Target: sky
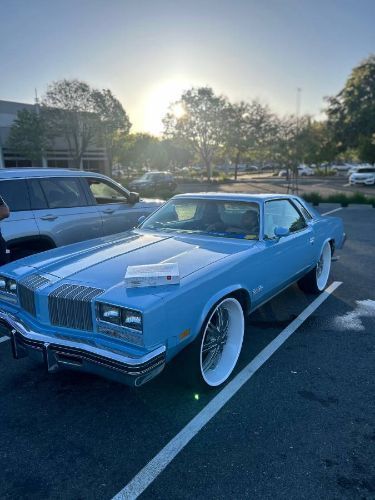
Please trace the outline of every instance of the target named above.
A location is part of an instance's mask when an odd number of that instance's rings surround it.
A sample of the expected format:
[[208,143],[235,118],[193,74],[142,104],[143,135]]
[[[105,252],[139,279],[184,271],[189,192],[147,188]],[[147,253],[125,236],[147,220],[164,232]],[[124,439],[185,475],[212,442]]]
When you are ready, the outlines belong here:
[[341,90],[353,67],[375,51],[375,0],[162,0],[0,0],[0,99],[27,102],[34,102],[35,88],[41,97],[50,82],[65,78],[79,78],[98,88],[109,88],[122,103],[133,125],[132,130],[160,134],[163,130],[161,120],[171,102],[177,101],[183,91],[193,86],[207,85],[234,101],[258,99],[280,115],[296,113],[297,88],[301,88],[301,111],[321,118],[325,96],[333,95]]

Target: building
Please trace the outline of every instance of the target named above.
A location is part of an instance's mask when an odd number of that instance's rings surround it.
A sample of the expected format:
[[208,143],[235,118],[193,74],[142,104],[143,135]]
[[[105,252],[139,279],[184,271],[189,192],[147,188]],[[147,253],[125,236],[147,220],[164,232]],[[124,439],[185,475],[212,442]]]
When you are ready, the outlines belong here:
[[[0,168],[42,166],[33,164],[30,160],[21,156],[16,152],[9,149],[6,145],[10,130],[13,123],[17,116],[18,111],[24,109],[35,110],[35,105],[31,104],[0,100]],[[62,138],[57,138],[54,142],[53,148],[47,150],[43,162],[43,166],[47,167],[70,168],[74,167],[73,161],[68,148],[65,142]],[[108,163],[106,153],[104,148],[93,145],[88,148],[84,156],[82,164],[83,169],[93,171],[106,173]]]

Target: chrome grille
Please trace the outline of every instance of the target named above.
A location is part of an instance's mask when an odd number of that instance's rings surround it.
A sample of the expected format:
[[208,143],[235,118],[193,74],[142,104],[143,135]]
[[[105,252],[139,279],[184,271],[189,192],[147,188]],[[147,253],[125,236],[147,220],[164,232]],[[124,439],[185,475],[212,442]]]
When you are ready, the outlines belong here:
[[93,327],[91,305],[91,301],[104,291],[94,288],[75,285],[63,284],[48,295],[50,323],[54,325],[88,331],[92,331]]
[[18,297],[21,307],[32,315],[36,317],[35,292],[39,288],[50,283],[48,279],[42,276],[38,275],[31,275],[22,280],[18,282],[17,287],[17,291]]

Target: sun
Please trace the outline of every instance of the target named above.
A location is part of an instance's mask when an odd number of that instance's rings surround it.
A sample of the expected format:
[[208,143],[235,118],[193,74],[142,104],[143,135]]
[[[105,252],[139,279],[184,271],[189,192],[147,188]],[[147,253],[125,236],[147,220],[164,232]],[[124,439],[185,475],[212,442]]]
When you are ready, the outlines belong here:
[[[161,135],[163,131],[163,127],[162,120],[165,116],[170,106],[179,99],[184,91],[191,86],[186,80],[174,79],[170,79],[152,87],[148,93],[144,102],[143,121],[142,126],[143,130],[154,135]],[[172,111],[177,118],[181,118],[185,113],[183,106],[177,103],[172,109]]]
[[183,117],[186,113],[186,111],[182,103],[177,103],[172,106],[172,112],[177,119],[179,119]]

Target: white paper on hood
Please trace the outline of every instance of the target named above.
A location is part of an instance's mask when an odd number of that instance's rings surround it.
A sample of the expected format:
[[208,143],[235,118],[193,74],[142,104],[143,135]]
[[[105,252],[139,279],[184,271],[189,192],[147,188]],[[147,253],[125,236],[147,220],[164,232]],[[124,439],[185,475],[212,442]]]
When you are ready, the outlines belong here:
[[127,288],[157,286],[175,284],[179,284],[180,278],[178,263],[164,263],[160,264],[143,265],[133,266],[128,266],[125,275],[125,284]]

